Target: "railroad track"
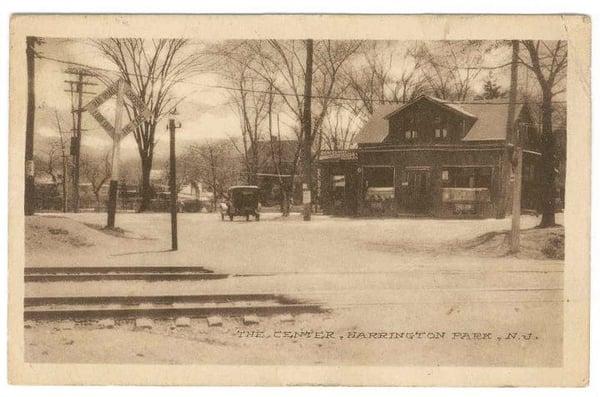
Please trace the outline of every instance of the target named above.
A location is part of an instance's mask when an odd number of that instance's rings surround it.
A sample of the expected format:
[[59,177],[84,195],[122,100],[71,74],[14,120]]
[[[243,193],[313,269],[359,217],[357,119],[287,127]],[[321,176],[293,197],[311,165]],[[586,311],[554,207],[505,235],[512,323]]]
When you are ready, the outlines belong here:
[[215,315],[228,316],[243,316],[250,315],[265,316],[277,314],[319,313],[324,311],[320,305],[296,300],[280,295],[272,294],[210,294],[206,295],[169,295],[147,296],[64,296],[42,297],[25,297],[24,302],[24,320],[86,320],[112,318],[117,319],[133,319],[143,317],[157,319],[177,318],[182,316],[191,317],[206,317]]
[[[278,293],[210,294],[150,295],[121,295],[117,293],[112,295],[76,296],[29,296],[24,298],[24,320],[57,320],[134,319],[141,318],[164,319],[182,317],[207,317],[217,315],[230,317],[251,315],[264,316],[280,314],[318,313],[324,311],[320,305],[290,298]],[[227,278],[229,274],[217,273],[198,266],[76,266],[74,267],[26,267],[24,273],[24,282],[31,283],[68,282],[76,285],[80,282],[127,281],[131,280],[176,282],[185,281],[213,280]],[[173,291],[177,291],[177,283],[173,283]]]
[[228,278],[228,274],[217,273],[199,266],[98,266],[94,267],[80,266],[74,267],[25,267],[24,272],[24,282],[78,281],[130,280],[160,281],[187,280],[207,280]]

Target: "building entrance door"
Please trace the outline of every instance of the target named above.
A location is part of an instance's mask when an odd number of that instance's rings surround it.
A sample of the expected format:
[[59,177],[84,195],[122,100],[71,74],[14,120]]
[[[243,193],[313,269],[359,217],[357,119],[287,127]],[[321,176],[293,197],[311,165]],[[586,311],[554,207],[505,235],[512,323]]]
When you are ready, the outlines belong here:
[[407,182],[405,200],[406,198],[406,207],[409,211],[417,213],[430,213],[432,203],[431,190],[431,173],[429,169],[407,169]]

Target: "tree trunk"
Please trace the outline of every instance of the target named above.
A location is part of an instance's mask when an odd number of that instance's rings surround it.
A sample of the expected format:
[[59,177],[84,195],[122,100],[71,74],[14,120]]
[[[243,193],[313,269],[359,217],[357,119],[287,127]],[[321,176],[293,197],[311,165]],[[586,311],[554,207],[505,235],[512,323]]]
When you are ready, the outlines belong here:
[[288,189],[287,183],[282,183],[281,185],[280,183],[282,197],[281,208],[282,216],[286,217],[289,216],[290,210],[290,198],[289,187]]
[[152,187],[150,181],[150,174],[152,167],[152,158],[144,155],[141,159],[141,169],[142,173],[141,188],[140,194],[141,198],[140,208],[139,206],[138,212],[142,212],[146,211],[150,209],[150,201],[152,198]]
[[541,146],[541,198],[542,220],[538,227],[550,227],[555,225],[555,142],[554,135],[552,131],[552,95],[548,92],[543,92],[542,107],[542,123]]
[[213,184],[212,188],[213,194],[213,211],[216,211],[217,205],[217,182],[216,177],[214,173],[215,172],[213,169]]
[[99,192],[100,192],[99,189],[94,191],[94,195],[96,199],[96,212],[98,212],[101,210],[102,206],[102,204]]
[[304,106],[302,116],[302,123],[301,127],[303,132],[303,196],[308,195],[307,200],[303,197],[304,211],[303,217],[304,221],[311,221],[311,201],[310,193],[312,189],[312,146],[311,107],[313,56],[313,42],[311,38],[306,41],[306,66],[304,92]]

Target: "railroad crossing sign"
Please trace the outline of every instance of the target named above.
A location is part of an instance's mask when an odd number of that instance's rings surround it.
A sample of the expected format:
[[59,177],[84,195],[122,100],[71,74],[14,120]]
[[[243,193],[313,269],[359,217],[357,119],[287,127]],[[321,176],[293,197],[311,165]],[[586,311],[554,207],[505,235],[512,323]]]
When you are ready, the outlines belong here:
[[[136,95],[128,84],[120,78],[105,89],[105,90],[86,105],[83,109],[89,112],[103,128],[113,140],[111,177],[109,189],[107,228],[114,228],[115,219],[119,172],[120,141],[128,134],[136,129],[141,123],[150,118],[152,114],[147,108],[142,100]],[[115,124],[114,126],[105,118],[99,110],[100,105],[116,94]],[[130,100],[131,104],[137,112],[137,116],[125,126],[121,128],[121,123],[124,104],[124,95]]]
[[144,121],[150,118],[152,114],[141,99],[134,93],[131,87],[120,78],[105,89],[105,90],[86,105],[83,109],[89,112],[104,129],[111,138],[115,140],[115,127],[102,114],[98,108],[109,99],[113,96],[118,94],[119,84],[123,84],[123,93],[131,102],[131,103],[138,112],[138,115],[125,126],[121,130],[120,136],[117,138],[121,139],[134,130]]

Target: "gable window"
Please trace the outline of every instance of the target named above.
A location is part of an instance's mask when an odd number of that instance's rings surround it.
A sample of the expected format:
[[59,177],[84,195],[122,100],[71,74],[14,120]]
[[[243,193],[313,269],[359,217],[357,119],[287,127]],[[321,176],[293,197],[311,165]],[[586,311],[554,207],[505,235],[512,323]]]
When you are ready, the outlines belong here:
[[448,137],[448,132],[446,128],[436,128],[435,131],[435,138],[441,139],[439,138],[444,138],[444,139]]
[[416,130],[406,130],[405,133],[405,139],[408,140],[413,140],[417,138],[418,134]]

